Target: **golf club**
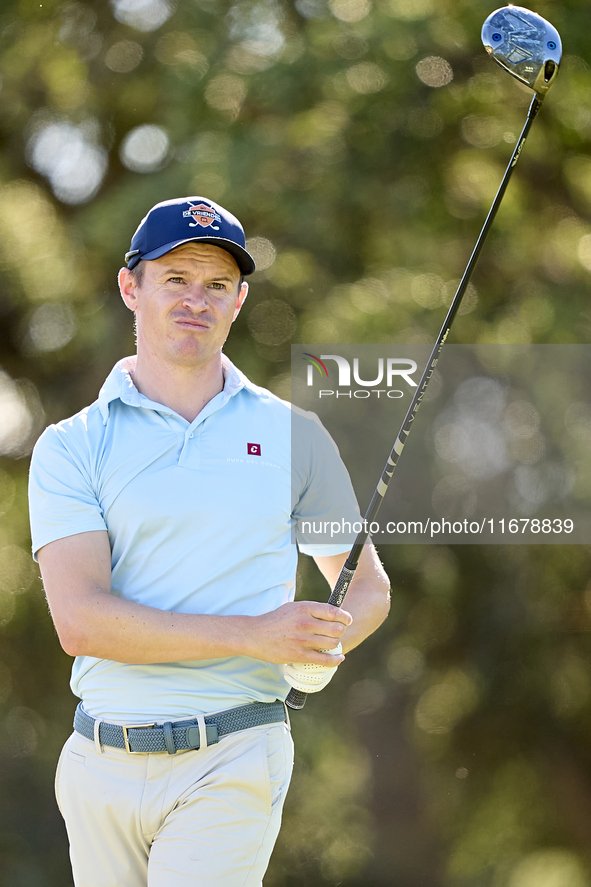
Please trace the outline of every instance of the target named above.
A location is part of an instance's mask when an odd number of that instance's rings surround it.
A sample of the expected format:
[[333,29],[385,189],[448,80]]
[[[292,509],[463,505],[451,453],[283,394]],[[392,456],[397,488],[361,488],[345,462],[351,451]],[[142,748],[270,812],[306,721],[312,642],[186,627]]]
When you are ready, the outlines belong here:
[[[522,83],[534,90],[526,121],[450,307],[377,486],[365,515],[363,529],[357,536],[328,601],[333,606],[340,607],[355,573],[362,550],[369,536],[367,528],[375,520],[391,479],[436,366],[442,349],[471,277],[486,238],[491,227],[532,124],[547,92],[557,75],[562,52],[560,36],[554,27],[539,15],[525,8],[510,5],[494,11],[486,20],[482,29],[482,41],[486,50],[500,66]],[[292,709],[300,709],[304,706],[307,694],[292,687],[285,702]]]

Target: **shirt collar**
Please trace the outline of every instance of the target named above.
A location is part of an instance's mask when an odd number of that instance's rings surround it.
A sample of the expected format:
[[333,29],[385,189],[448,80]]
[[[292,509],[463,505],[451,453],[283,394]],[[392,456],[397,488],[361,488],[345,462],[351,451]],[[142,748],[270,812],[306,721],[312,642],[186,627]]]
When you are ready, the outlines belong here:
[[[104,424],[108,421],[110,403],[117,399],[126,404],[135,407],[145,406],[149,401],[140,394],[133,381],[132,373],[137,357],[133,355],[122,359],[115,365],[100,390],[98,398],[98,404]],[[223,353],[222,358],[222,366],[224,377],[224,385],[223,392],[225,396],[224,402],[236,394],[243,388],[253,394],[261,394],[264,390],[252,383]]]

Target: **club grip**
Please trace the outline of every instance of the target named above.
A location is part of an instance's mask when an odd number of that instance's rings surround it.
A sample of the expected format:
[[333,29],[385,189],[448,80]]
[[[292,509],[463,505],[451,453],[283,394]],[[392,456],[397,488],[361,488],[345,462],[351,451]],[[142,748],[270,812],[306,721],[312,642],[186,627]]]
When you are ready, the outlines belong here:
[[340,607],[348,590],[350,584],[355,574],[355,570],[343,566],[328,601],[329,604],[336,607]]
[[289,693],[286,699],[286,705],[293,710],[300,710],[304,707],[308,694],[305,693],[292,688]]
[[[355,569],[350,569],[345,566],[343,566],[328,602],[332,606],[339,607],[342,603],[355,573]],[[308,693],[303,692],[292,688],[289,693],[286,699],[286,705],[293,710],[300,710],[304,707]]]

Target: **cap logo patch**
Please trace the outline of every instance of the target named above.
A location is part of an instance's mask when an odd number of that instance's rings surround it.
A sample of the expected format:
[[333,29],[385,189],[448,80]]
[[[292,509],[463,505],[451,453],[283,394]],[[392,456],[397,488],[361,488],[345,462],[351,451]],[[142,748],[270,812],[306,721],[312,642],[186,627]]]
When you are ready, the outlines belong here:
[[189,227],[193,227],[200,226],[205,228],[210,227],[214,230],[219,230],[219,226],[212,223],[217,222],[221,222],[221,218],[219,214],[208,205],[202,203],[197,205],[190,205],[190,209],[183,211],[183,218],[191,218],[194,220],[189,223]]
[[260,444],[256,443],[247,443],[247,451],[248,455],[252,455],[259,456],[261,455],[261,449]]

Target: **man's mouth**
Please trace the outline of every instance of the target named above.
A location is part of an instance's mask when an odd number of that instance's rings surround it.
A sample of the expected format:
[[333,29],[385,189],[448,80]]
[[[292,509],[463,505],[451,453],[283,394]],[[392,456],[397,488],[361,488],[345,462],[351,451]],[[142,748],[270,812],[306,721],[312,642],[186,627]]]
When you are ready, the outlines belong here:
[[210,324],[206,320],[190,317],[177,317],[173,319],[175,324],[186,327],[190,327],[196,329],[206,329],[210,328]]

